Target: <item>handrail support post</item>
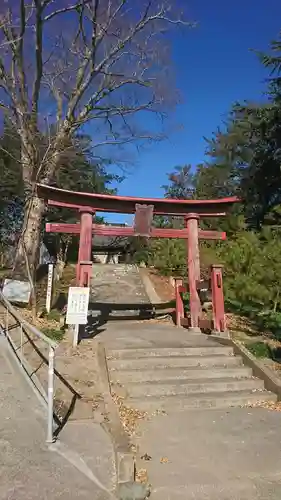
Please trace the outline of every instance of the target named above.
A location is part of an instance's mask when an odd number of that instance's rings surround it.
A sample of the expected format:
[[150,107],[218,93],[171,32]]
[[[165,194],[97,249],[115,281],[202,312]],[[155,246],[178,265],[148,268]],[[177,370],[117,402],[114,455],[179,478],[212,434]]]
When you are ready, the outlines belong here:
[[48,405],[47,409],[48,413],[47,428],[47,437],[46,442],[50,444],[54,442],[53,416],[54,408],[54,359],[55,355],[53,347],[49,346],[48,369]]

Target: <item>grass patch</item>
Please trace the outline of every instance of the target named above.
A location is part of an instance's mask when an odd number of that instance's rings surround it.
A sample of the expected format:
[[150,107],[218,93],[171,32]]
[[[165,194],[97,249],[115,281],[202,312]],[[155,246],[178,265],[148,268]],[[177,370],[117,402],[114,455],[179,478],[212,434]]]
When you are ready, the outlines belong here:
[[272,353],[270,348],[268,344],[262,341],[259,341],[255,342],[251,342],[245,343],[246,348],[257,358],[272,358]]
[[49,338],[54,341],[59,342],[63,339],[64,334],[64,330],[54,328],[50,328],[46,327],[42,329],[42,333],[43,333]]
[[59,310],[55,309],[54,309],[45,315],[48,320],[60,322],[61,314]]
[[185,314],[186,313],[190,311],[190,296],[189,292],[184,292],[182,295],[183,302]]
[[[69,286],[75,286],[76,278],[76,266],[72,264],[67,264],[63,271],[63,275],[59,281],[54,281],[53,288],[52,308],[60,310],[66,305],[68,293]],[[43,268],[40,272],[38,272],[36,288],[37,301],[38,309],[41,310],[45,308],[46,298],[47,282],[48,270],[48,266],[42,266]]]

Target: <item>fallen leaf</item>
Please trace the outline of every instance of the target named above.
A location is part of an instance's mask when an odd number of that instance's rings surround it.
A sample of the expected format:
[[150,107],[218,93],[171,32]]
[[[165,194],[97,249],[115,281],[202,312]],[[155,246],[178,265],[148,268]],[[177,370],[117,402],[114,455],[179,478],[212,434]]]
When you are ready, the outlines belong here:
[[113,398],[118,407],[120,418],[123,426],[126,431],[131,437],[135,433],[137,425],[140,420],[144,420],[148,416],[147,412],[144,412],[125,406],[123,402],[124,398],[120,397],[113,393]]
[[168,463],[169,461],[167,457],[163,457],[160,459],[160,463]]
[[136,472],[136,481],[142,483],[147,483],[148,479],[147,470],[145,469],[141,469]]
[[141,459],[147,461],[149,461],[153,458],[151,456],[146,453],[142,456],[141,455]]

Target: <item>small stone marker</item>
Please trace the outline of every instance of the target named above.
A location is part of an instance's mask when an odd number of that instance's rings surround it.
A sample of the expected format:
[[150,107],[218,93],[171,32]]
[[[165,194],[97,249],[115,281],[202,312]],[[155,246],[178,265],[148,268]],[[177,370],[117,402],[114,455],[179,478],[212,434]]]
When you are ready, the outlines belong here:
[[87,287],[70,287],[69,290],[67,307],[66,318],[66,324],[71,325],[75,325],[74,337],[73,342],[73,346],[76,347],[78,343],[79,325],[83,325],[87,324],[88,309],[89,303],[89,295],[90,289]]
[[27,281],[22,281],[9,279],[5,279],[2,292],[5,298],[11,302],[20,303],[29,303],[31,294],[31,284]]

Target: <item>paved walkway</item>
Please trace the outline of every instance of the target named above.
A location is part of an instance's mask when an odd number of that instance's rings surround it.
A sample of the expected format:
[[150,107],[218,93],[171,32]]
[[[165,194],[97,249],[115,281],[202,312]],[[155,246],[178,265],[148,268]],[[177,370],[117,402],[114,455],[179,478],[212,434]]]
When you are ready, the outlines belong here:
[[89,423],[78,422],[69,424],[62,435],[60,442],[54,445],[51,452],[45,444],[45,421],[42,407],[33,391],[20,373],[13,359],[7,350],[6,340],[0,336],[0,500],[70,500],[78,498],[89,500],[106,500],[114,497],[101,488],[111,489],[113,484],[113,458],[110,440],[98,425]]
[[94,264],[91,285],[91,292],[87,330],[89,335],[92,333],[93,327],[95,331],[96,325],[103,325],[107,322],[109,318],[113,319],[140,318],[146,317],[151,313],[152,307],[143,282],[137,267],[133,265],[121,264],[107,264],[109,265]]
[[181,413],[156,416],[150,422],[145,421],[141,424],[137,441],[140,449],[140,455],[151,457],[149,461],[141,460],[141,467],[146,468],[153,488],[151,499],[159,500],[280,500],[281,496],[281,413],[260,408],[234,408],[226,411],[218,410],[185,411]]
[[91,299],[95,302],[105,305],[109,303],[123,305],[125,309],[131,305],[133,307],[137,304],[149,304],[149,300],[141,277],[138,269],[136,266],[127,264],[110,264],[106,265],[94,264],[93,268],[91,294]]

